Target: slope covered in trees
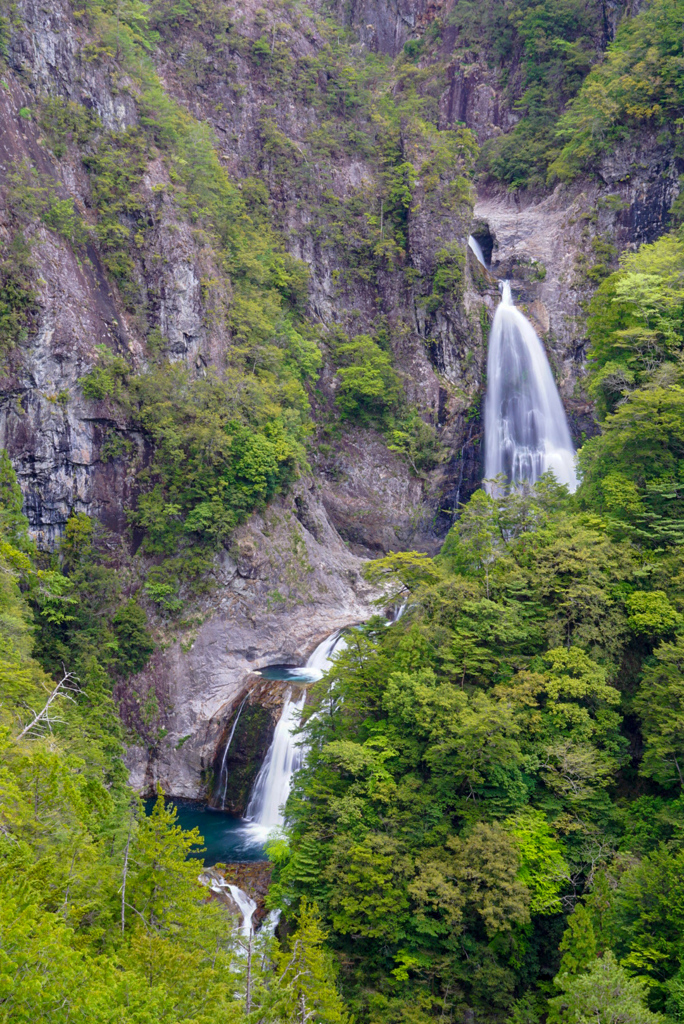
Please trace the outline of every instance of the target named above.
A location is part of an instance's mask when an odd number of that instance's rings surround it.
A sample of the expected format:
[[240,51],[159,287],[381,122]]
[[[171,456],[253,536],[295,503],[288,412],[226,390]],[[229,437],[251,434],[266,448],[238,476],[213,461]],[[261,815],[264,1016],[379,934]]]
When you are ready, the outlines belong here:
[[357,631],[328,679],[319,684],[304,733],[311,752],[289,805],[291,846],[277,851],[279,897],[294,908],[303,896],[315,897],[329,922],[351,1005],[363,1019],[422,1019],[474,1009],[478,1020],[680,1020],[682,1013],[684,678],[681,500],[684,486],[683,241],[674,233],[628,257],[595,295],[591,318],[590,382],[602,410],[602,431],[579,452],[584,482],[572,498],[549,477],[528,492],[493,499],[481,490],[465,505],[438,558],[399,553],[369,564],[368,575],[408,602],[403,618],[388,631],[380,620]]
[[[20,162],[11,170],[6,245],[0,265],[0,343],[10,359],[34,325],[37,277],[30,250],[36,224],[64,240],[84,258],[90,238],[147,343],[140,366],[106,350],[79,381],[84,398],[104,405],[145,440],[130,519],[147,558],[145,580],[121,574],[103,528],[81,513],[71,516],[55,553],[39,552],[29,537],[16,478],[3,451],[0,471],[0,1021],[202,1024],[211,1021],[424,1024],[430,1022],[673,1024],[684,1017],[684,231],[676,230],[632,253],[599,286],[588,310],[588,387],[601,428],[578,455],[583,483],[572,497],[547,476],[535,488],[494,499],[481,489],[462,507],[437,557],[403,551],[369,563],[366,574],[406,609],[391,629],[379,618],[351,632],[347,650],[313,691],[302,733],[309,755],[288,804],[286,834],[270,845],[275,874],[269,902],[284,912],[282,935],[245,949],[231,921],[197,881],[198,833],[182,831],[161,797],[148,817],[127,784],[123,742],[141,738],[152,747],[162,738],[154,692],[135,709],[136,734],[124,735],[115,698],[119,684],[146,666],[154,647],[142,601],[170,616],[180,611],[179,578],[203,589],[212,557],[238,524],[306,470],[321,339],[305,313],[307,275],[276,229],[262,178],[235,183],[222,166],[209,133],[166,94],[148,53],[199,14],[188,6],[98,2],[77,8],[96,40],[92,62],[118,62],[137,98],[138,127],[112,132],[76,105],[43,98],[35,109],[53,156],[78,149],[93,199],[92,226],[35,168]],[[500,71],[522,120],[483,149],[478,170],[516,188],[591,174],[612,146],[653,128],[677,151],[681,116],[682,4],[654,0],[609,36],[605,4],[461,2],[403,50],[399,70],[331,33],[323,58],[297,64],[297,81],[330,116],[311,132],[322,153],[368,151],[377,162],[381,193],[376,213],[362,189],[343,202],[330,192],[319,226],[352,252],[346,284],[406,269],[408,212],[418,192],[460,219],[469,209],[475,145],[469,132],[439,129],[440,30],[456,29],[462,55],[480,47]],[[150,326],[140,267],[152,210],[143,178],[158,159],[176,222],[195,233],[217,275],[202,283],[215,314],[227,317],[233,346],[221,373],[195,373],[171,359],[161,332]],[[384,323],[379,318],[374,335],[331,330],[325,339],[337,382],[336,415],[380,429],[418,473],[442,457],[433,432],[407,404]],[[462,302],[464,254],[451,242],[437,253],[436,271],[421,295],[429,315]],[[284,189],[303,162],[263,112],[265,174]],[[250,59],[281,85],[294,66],[276,34],[249,45]],[[114,416],[104,450],[112,460],[133,458]],[[197,86],[207,53],[195,50],[184,77]],[[418,177],[407,153],[429,152]],[[0,24],[0,46],[11,28],[12,9]],[[240,36],[227,21],[211,29]]]

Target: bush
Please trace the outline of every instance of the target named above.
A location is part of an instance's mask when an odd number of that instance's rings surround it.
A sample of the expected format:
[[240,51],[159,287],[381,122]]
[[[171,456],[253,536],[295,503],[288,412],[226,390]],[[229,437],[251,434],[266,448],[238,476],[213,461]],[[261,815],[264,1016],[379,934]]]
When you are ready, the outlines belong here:
[[128,675],[139,672],[145,667],[155,647],[154,642],[147,628],[147,621],[145,613],[135,600],[131,599],[116,612],[113,619],[113,627],[117,643],[117,665],[122,674]]
[[336,357],[342,364],[337,372],[339,387],[337,403],[343,415],[348,418],[356,418],[363,422],[371,420],[381,421],[396,406],[401,394],[400,379],[393,368],[390,355],[382,350],[369,335],[358,335],[350,342],[340,345],[336,350]]

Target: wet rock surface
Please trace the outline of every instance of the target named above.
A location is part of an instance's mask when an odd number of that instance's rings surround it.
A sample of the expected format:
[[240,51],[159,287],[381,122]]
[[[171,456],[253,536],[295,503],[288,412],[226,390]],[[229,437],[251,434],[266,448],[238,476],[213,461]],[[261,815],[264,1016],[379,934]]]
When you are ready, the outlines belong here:
[[263,861],[252,863],[219,863],[210,868],[205,868],[200,875],[200,881],[210,889],[211,898],[223,903],[238,920],[242,915],[227,887],[231,884],[239,888],[257,904],[252,919],[255,930],[261,925],[268,913],[265,902],[272,875],[272,864]]

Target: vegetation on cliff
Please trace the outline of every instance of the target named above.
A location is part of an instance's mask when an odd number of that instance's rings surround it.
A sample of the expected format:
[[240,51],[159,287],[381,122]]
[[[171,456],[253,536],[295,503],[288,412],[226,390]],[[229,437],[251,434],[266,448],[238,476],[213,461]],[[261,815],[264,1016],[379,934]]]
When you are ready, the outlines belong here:
[[[58,240],[111,283],[141,345],[104,348],[79,379],[80,396],[110,424],[98,456],[131,468],[136,490],[127,515],[146,561],[144,580],[113,554],[106,531],[80,512],[70,516],[56,551],[40,553],[29,537],[19,489],[6,452],[0,466],[0,1021],[212,1024],[216,1021],[417,1024],[440,1022],[673,1024],[684,1019],[684,562],[684,232],[680,229],[623,257],[615,274],[601,263],[589,312],[589,391],[602,429],[580,451],[582,486],[572,497],[547,476],[533,489],[495,499],[480,490],[462,507],[438,557],[402,552],[370,563],[366,574],[408,605],[391,630],[378,618],[355,631],[332,672],[314,688],[303,731],[309,755],[289,802],[287,833],[270,847],[275,868],[271,902],[284,910],[284,941],[261,938],[250,952],[197,879],[198,834],[181,830],[161,795],[149,817],[127,785],[118,702],[124,681],[145,668],[154,650],[143,603],[171,616],[207,585],[211,560],[236,528],[307,469],[314,402],[321,417],[376,429],[419,475],[442,458],[435,432],[408,402],[398,359],[409,321],[396,318],[390,300],[400,293],[428,348],[462,316],[470,331],[483,329],[463,313],[466,231],[477,170],[518,189],[592,172],[615,145],[652,129],[675,152],[681,127],[682,0],[655,0],[611,33],[605,4],[575,0],[461,1],[428,24],[395,61],[369,52],[331,17],[282,4],[288,18],[304,18],[316,45],[302,53],[291,46],[291,25],[256,12],[261,36],[249,37],[225,4],[91,0],[76,4],[85,60],[130,104],[129,125],[112,127],[72,99],[40,97],[34,111],[46,151],[85,177],[89,206],[81,209],[57,177],[23,159],[8,168],[0,275],[0,353],[11,371],[39,316],[36,253],[44,237]],[[227,172],[213,131],[170,94],[158,62],[181,94],[224,74],[235,97],[245,88],[230,69],[238,56],[275,97],[258,115],[258,143],[240,180]],[[460,56],[480,54],[496,72],[520,121],[478,153],[468,129],[444,126],[440,104],[452,36]],[[224,347],[207,367],[206,350],[172,352],[155,274],[170,236],[196,247],[203,330],[219,325]],[[336,297],[363,292],[367,314],[352,304],[324,330],[307,309],[308,271],[289,251],[280,196],[295,194],[319,249],[330,253]],[[165,735],[156,689],[142,698],[128,685],[128,735],[155,751]],[[280,94],[307,102],[312,117],[302,143],[288,136],[274,103]],[[335,162],[358,159],[369,172],[336,189]],[[327,407],[315,390],[324,360],[334,381]],[[435,222],[441,229],[412,264],[411,234],[429,235]],[[15,11],[0,15],[0,59],[5,59]]]
[[[54,569],[40,569],[21,511],[21,495],[5,452],[0,456],[0,749],[2,765],[0,772],[0,1019],[9,1022],[112,1022],[209,1024],[218,1020],[248,1020],[251,1012],[274,1023],[303,1005],[331,1024],[342,1024],[347,1018],[335,986],[331,957],[317,910],[304,904],[298,926],[283,949],[262,938],[247,952],[225,911],[197,881],[198,863],[187,855],[201,848],[201,837],[176,825],[176,812],[160,798],[149,816],[127,786],[120,721],[112,694],[112,677],[139,668],[150,652],[149,638],[136,606],[129,602],[108,618],[116,583],[93,555],[92,528],[85,516],[74,520],[62,549],[69,579]],[[67,660],[72,671],[47,672],[57,657]]]
[[369,564],[368,578],[388,585],[408,609],[389,631],[380,620],[355,631],[328,678],[317,684],[304,733],[310,754],[288,805],[289,845],[275,847],[277,897],[292,915],[302,898],[317,899],[343,967],[341,978],[351,1008],[364,1020],[425,1020],[445,1014],[459,1021],[470,1007],[479,1019],[496,1021],[679,1020],[682,1013],[682,767],[684,763],[681,501],[684,476],[683,299],[672,287],[684,271],[680,237],[673,234],[629,257],[597,292],[592,309],[592,387],[605,397],[602,432],[581,449],[583,484],[572,498],[549,477],[530,491],[493,499],[481,490],[465,505],[438,558],[402,552]]

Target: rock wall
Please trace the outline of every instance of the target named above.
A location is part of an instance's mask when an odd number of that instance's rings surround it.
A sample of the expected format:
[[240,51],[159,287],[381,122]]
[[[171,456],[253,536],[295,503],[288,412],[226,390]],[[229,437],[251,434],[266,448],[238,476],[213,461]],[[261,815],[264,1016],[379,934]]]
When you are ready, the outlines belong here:
[[[361,579],[359,559],[350,552],[328,520],[316,484],[298,488],[290,498],[275,502],[263,516],[256,516],[237,531],[233,557],[226,555],[220,565],[215,598],[207,599],[193,634],[156,653],[146,671],[120,689],[124,721],[146,741],[129,749],[128,760],[133,786],[147,793],[160,783],[165,791],[181,797],[206,797],[211,795],[217,757],[237,709],[249,690],[255,688],[252,703],[269,709],[270,718],[248,713],[245,717],[246,730],[236,734],[231,749],[239,776],[230,790],[230,804],[236,810],[243,809],[253,778],[267,749],[285,689],[259,683],[253,672],[272,664],[303,664],[321,640],[338,628],[362,622],[378,611],[374,601],[378,594]],[[152,693],[159,712],[151,731],[143,716]]]
[[[311,452],[312,475],[237,531],[231,551],[216,559],[214,595],[193,605],[182,630],[157,623],[163,642],[146,672],[118,688],[124,720],[141,741],[131,746],[129,761],[134,785],[147,792],[157,783],[179,796],[207,795],[222,738],[257,668],[276,662],[303,661],[324,635],[372,615],[374,598],[360,576],[361,559],[404,547],[436,552],[458,508],[481,480],[479,403],[485,374],[487,328],[498,299],[495,276],[511,278],[516,299],[535,322],[546,344],[577,439],[594,428],[581,385],[586,342],[585,303],[596,284],[594,239],[607,239],[617,253],[659,234],[678,189],[679,162],[650,137],[607,158],[598,179],[529,197],[481,187],[472,221],[462,165],[440,155],[439,131],[466,125],[481,141],[512,127],[517,117],[494,72],[479,61],[453,57],[456,41],[445,29],[434,66],[420,66],[422,98],[438,111],[439,127],[421,133],[402,123],[397,158],[410,166],[415,177],[402,252],[383,256],[383,156],[371,149],[368,132],[358,143],[348,135],[355,118],[332,99],[344,78],[319,6],[265,11],[257,0],[248,0],[236,11],[217,4],[206,24],[187,22],[163,36],[154,57],[167,92],[214,132],[221,159],[234,177],[263,182],[272,213],[292,252],[310,267],[308,311],[324,342],[325,365],[311,397],[316,429]],[[10,357],[0,388],[0,439],[16,466],[32,531],[46,549],[53,549],[73,509],[101,519],[130,567],[133,552],[125,517],[137,494],[132,462],[102,454],[111,432],[126,433],[141,465],[149,454],[112,403],[86,400],[78,381],[95,362],[99,345],[123,354],[134,367],[145,365],[144,333],[153,325],[166,340],[168,356],[198,371],[220,363],[232,341],[220,318],[209,317],[203,282],[214,281],[212,303],[230,304],[230,285],[187,223],[175,215],[168,167],[151,158],[141,189],[150,221],[134,263],[146,313],[133,309],[106,273],[96,244],[79,255],[63,238],[36,223],[31,226],[37,285],[37,321]],[[46,5],[20,0],[8,51],[7,86],[0,94],[0,237],[8,235],[7,178],[23,159],[40,170],[92,225],[95,220],[88,176],[76,149],[55,161],[33,113],[44,96],[60,96],[96,111],[106,128],[122,130],[137,124],[134,84],[117,72],[115,57],[93,59],[87,20],[77,19],[65,0]],[[326,338],[335,332],[385,334],[408,399],[435,428],[448,456],[427,472],[415,472],[377,430],[335,422],[337,379]],[[433,20],[439,8],[422,0],[361,0],[337,15],[359,33],[348,51],[349,66],[368,50],[393,58]],[[385,64],[365,91],[398,98],[409,81],[406,66]],[[445,297],[435,291],[436,272],[444,253],[466,253],[461,277]],[[256,760],[267,743],[274,714],[236,746],[236,756]],[[471,229],[491,248],[493,277],[482,270],[465,245]],[[381,254],[365,264],[354,261],[368,240],[372,224]],[[287,60],[306,70],[304,91],[290,79]],[[250,782],[247,770],[232,800],[239,807]],[[325,99],[326,124],[322,120],[308,90]],[[380,115],[373,98],[365,114],[369,124]],[[276,74],[273,63],[282,57],[286,71]]]

